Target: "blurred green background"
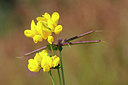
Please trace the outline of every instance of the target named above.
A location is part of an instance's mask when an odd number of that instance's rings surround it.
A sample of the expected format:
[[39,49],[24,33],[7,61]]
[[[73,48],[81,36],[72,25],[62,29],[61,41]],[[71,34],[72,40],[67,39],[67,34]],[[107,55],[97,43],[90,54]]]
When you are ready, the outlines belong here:
[[[127,44],[128,40],[127,35],[128,37],[128,0],[0,0],[0,69],[1,67],[0,74],[0,85],[52,85],[49,74],[42,71],[38,73],[34,73],[30,72],[27,68],[27,60],[35,55],[23,58],[19,58],[26,53],[38,48],[47,44],[46,40],[35,45],[32,39],[24,37],[24,30],[30,28],[30,24],[32,19],[36,20],[36,17],[40,16],[46,12],[51,14],[55,11],[60,12],[60,19],[59,24],[63,24],[63,30],[60,35],[56,36],[56,40],[62,37],[63,39],[72,37],[79,34],[86,32],[92,29],[98,31],[95,33],[77,40],[75,41],[86,40],[92,40],[101,39],[102,41],[101,43],[80,45],[68,47],[64,47],[63,54],[63,60],[66,85],[128,85],[128,46]],[[58,80],[57,73],[56,69],[52,72],[56,82],[56,85],[59,85]]]

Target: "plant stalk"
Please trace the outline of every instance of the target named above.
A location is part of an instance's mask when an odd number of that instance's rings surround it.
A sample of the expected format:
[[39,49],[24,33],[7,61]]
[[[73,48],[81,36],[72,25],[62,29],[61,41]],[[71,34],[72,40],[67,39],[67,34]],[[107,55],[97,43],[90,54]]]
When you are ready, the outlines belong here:
[[65,81],[64,76],[63,67],[62,56],[61,51],[59,51],[60,55],[60,59],[61,67],[61,71],[63,83],[63,85],[65,85]]
[[[62,81],[61,80],[59,68],[57,68],[58,74],[60,85],[62,85]],[[50,46],[53,56],[55,55],[52,45],[50,45]]]
[[75,36],[66,40],[65,41],[65,42],[69,42],[75,39],[80,38],[87,35],[94,33],[96,31],[90,30],[92,31],[89,31],[85,33]]
[[62,83],[60,73],[59,68],[57,69],[58,73],[58,74],[60,85],[62,85]]
[[[101,42],[101,40],[91,40],[89,41],[81,41],[73,42],[69,42],[61,43],[62,46],[72,45],[81,44],[88,44]],[[40,51],[42,51],[42,50],[47,48],[47,46],[43,46],[45,47],[42,47],[33,51],[29,52],[24,55],[24,57],[27,56],[31,55]],[[58,43],[53,44],[57,46],[58,46]]]
[[53,56],[55,55],[54,51],[51,44],[50,45],[50,46]]
[[52,80],[52,84],[55,85],[55,83],[52,75],[51,70],[49,72],[51,80]]

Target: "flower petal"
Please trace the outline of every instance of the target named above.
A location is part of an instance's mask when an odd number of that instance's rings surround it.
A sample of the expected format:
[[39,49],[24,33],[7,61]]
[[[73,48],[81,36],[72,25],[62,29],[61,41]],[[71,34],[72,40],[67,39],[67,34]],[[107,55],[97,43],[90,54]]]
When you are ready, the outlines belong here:
[[58,65],[60,62],[60,58],[55,55],[55,56],[52,57],[53,63],[53,67],[59,66]]
[[52,19],[57,25],[58,23],[59,17],[59,13],[58,12],[54,12],[52,15]]
[[26,37],[31,37],[32,38],[34,36],[32,31],[30,30],[26,30],[25,29],[24,34]]
[[36,17],[37,21],[43,21],[45,19],[42,17],[37,17],[37,19]]
[[49,35],[50,36],[52,33],[48,28],[44,27],[43,28],[43,34],[42,32],[43,35],[41,36],[45,39],[47,39]]
[[31,30],[34,34],[38,33],[36,27],[34,20],[32,20],[31,25]]
[[34,60],[36,60],[37,61],[40,66],[41,64],[42,58],[40,54],[39,56],[39,52],[38,54],[37,52],[34,58]]
[[62,25],[58,25],[58,27],[57,25],[54,31],[55,34],[59,34],[62,30],[63,29]]
[[28,69],[33,72],[40,72],[38,71],[42,68],[38,65],[38,62],[33,59],[29,59],[28,62]]
[[50,19],[50,14],[46,13],[43,15],[42,15],[44,19],[44,21],[48,21],[46,20]]
[[44,73],[45,72],[49,72],[50,70],[50,66],[49,65],[45,65],[43,68]]
[[40,42],[43,41],[43,37],[42,39],[41,35],[35,35],[33,38],[34,43]]
[[53,36],[48,36],[48,41],[51,45],[54,40]]
[[42,58],[42,60],[44,56],[48,56],[48,54],[47,50],[44,50],[39,53]]
[[52,58],[49,56],[44,56],[44,57],[41,62],[41,67],[42,67],[44,72],[48,72],[53,65]]
[[38,34],[42,35],[43,31],[42,33],[43,29],[43,24],[40,20],[38,23],[37,21],[37,30]]

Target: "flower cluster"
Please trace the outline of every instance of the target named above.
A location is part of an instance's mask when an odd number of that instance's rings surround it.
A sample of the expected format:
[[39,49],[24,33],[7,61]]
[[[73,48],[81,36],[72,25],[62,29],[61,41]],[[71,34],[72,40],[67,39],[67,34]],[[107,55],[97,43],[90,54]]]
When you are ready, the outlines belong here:
[[53,44],[51,43],[55,40],[54,39],[52,35],[52,33],[59,34],[62,30],[63,29],[62,25],[58,25],[59,18],[59,14],[56,12],[54,12],[51,17],[50,14],[46,13],[43,15],[41,16],[43,17],[39,17],[35,18],[37,19],[37,26],[34,21],[35,20],[32,20],[31,25],[31,29],[28,29],[24,31],[25,36],[28,37],[33,38],[34,43],[40,42],[44,40],[42,39],[47,39],[50,44]]
[[39,71],[42,67],[44,72],[49,72],[49,70],[53,67],[59,66],[58,65],[60,61],[60,58],[55,55],[50,57],[48,54],[49,53],[45,50],[41,51],[43,52],[38,53],[37,52],[34,58],[35,59],[29,59],[28,62],[28,69],[33,72],[39,72]]

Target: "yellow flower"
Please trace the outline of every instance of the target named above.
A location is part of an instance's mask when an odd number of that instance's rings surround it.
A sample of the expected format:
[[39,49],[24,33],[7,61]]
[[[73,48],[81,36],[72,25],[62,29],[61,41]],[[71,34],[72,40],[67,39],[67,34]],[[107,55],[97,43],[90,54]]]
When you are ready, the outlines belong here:
[[40,42],[44,40],[42,38],[41,35],[35,35],[33,38],[34,43]]
[[56,26],[56,27],[54,31],[55,34],[59,34],[62,30],[63,29],[61,25],[60,25]]
[[38,53],[37,52],[34,58],[35,59],[29,59],[28,62],[28,69],[33,72],[38,72],[42,67],[44,72],[49,72],[52,67],[54,67],[58,66],[58,65],[60,62],[60,58],[55,55],[51,57],[49,56],[47,50],[44,50],[42,51]]
[[41,64],[42,56],[38,53],[37,52],[34,58],[34,60],[36,60],[40,66]]
[[41,68],[36,60],[32,59],[29,59],[28,62],[28,69],[33,72],[39,72],[39,71]]
[[31,30],[25,30],[24,33],[26,37],[31,37],[32,38],[34,36]]
[[40,55],[43,59],[43,57],[48,55],[48,54],[47,50],[42,50],[44,51],[39,52]]
[[55,11],[52,15],[52,17],[48,20],[47,24],[48,22],[48,26],[52,31],[53,33],[58,23],[59,18],[59,14],[56,12]]
[[[59,34],[62,30],[64,28],[60,25],[58,25],[59,17],[60,17],[58,12],[54,12],[50,17],[50,14],[46,13],[43,15],[41,16],[43,17],[37,17],[37,22],[38,20],[37,25],[35,24],[34,20],[32,20],[31,25],[31,29],[30,30],[28,29],[24,31],[24,35],[27,37],[33,38],[34,43],[37,43],[43,41],[43,39],[47,39],[49,35],[50,36],[51,36],[53,31],[55,34]],[[50,37],[49,36],[48,42],[51,44],[52,43],[54,39]]]
[[41,36],[45,39],[47,39],[49,35],[50,36],[52,33],[48,28],[44,27],[43,30],[43,36]]
[[53,33],[55,29],[55,27],[58,25],[56,23],[51,20],[53,19],[49,19],[47,23],[48,25],[48,26]]
[[43,17],[38,17],[36,18],[37,20],[38,21],[44,22],[42,23],[46,26],[47,26],[47,22],[50,18],[50,14],[46,13],[43,15],[41,16]]
[[28,29],[24,31],[24,35],[27,37],[29,37],[33,38],[33,37],[35,34],[36,30],[36,26],[34,20],[32,20],[31,25],[31,30]]
[[38,17],[36,18],[38,22],[39,21],[43,21],[47,22],[48,19],[50,19],[50,15],[48,13],[44,13],[46,14],[42,15],[42,17]]
[[36,60],[40,66],[41,64],[41,62],[44,56],[47,56],[48,54],[46,50],[44,50],[42,51],[38,53],[37,52],[34,58],[34,60]]
[[[46,13],[43,15],[41,16],[43,17],[37,17],[37,21],[40,21],[48,28],[53,32],[56,34],[59,34],[62,30],[62,26],[61,25],[57,25],[59,20],[59,16],[60,17],[58,12],[54,12],[51,17],[50,14]],[[58,28],[58,26],[59,26],[59,27]]]
[[54,23],[55,22],[57,24],[58,24],[59,16],[60,18],[59,13],[55,12],[51,15],[53,16],[51,17]]
[[60,58],[55,55],[56,56],[52,56],[53,63],[53,67],[59,66],[58,65],[60,62]]
[[42,67],[44,72],[49,72],[50,68],[53,66],[52,59],[50,56],[44,56],[41,62],[41,67]]
[[51,45],[54,40],[53,36],[48,36],[48,41]]
[[29,37],[33,38],[33,40],[36,44],[38,41],[42,41],[42,37],[40,35],[39,30],[38,30],[36,25],[35,24],[34,20],[32,20],[31,25],[31,30],[28,30],[28,29],[24,31],[24,35],[27,37]]
[[32,20],[31,25],[31,30],[28,30],[28,29],[24,31],[24,33],[26,37],[30,37],[33,38],[34,43],[40,42],[44,40],[42,39],[47,39],[49,35],[50,36],[52,33],[49,29],[45,27],[41,21],[37,22],[37,24],[36,26],[34,20]]

